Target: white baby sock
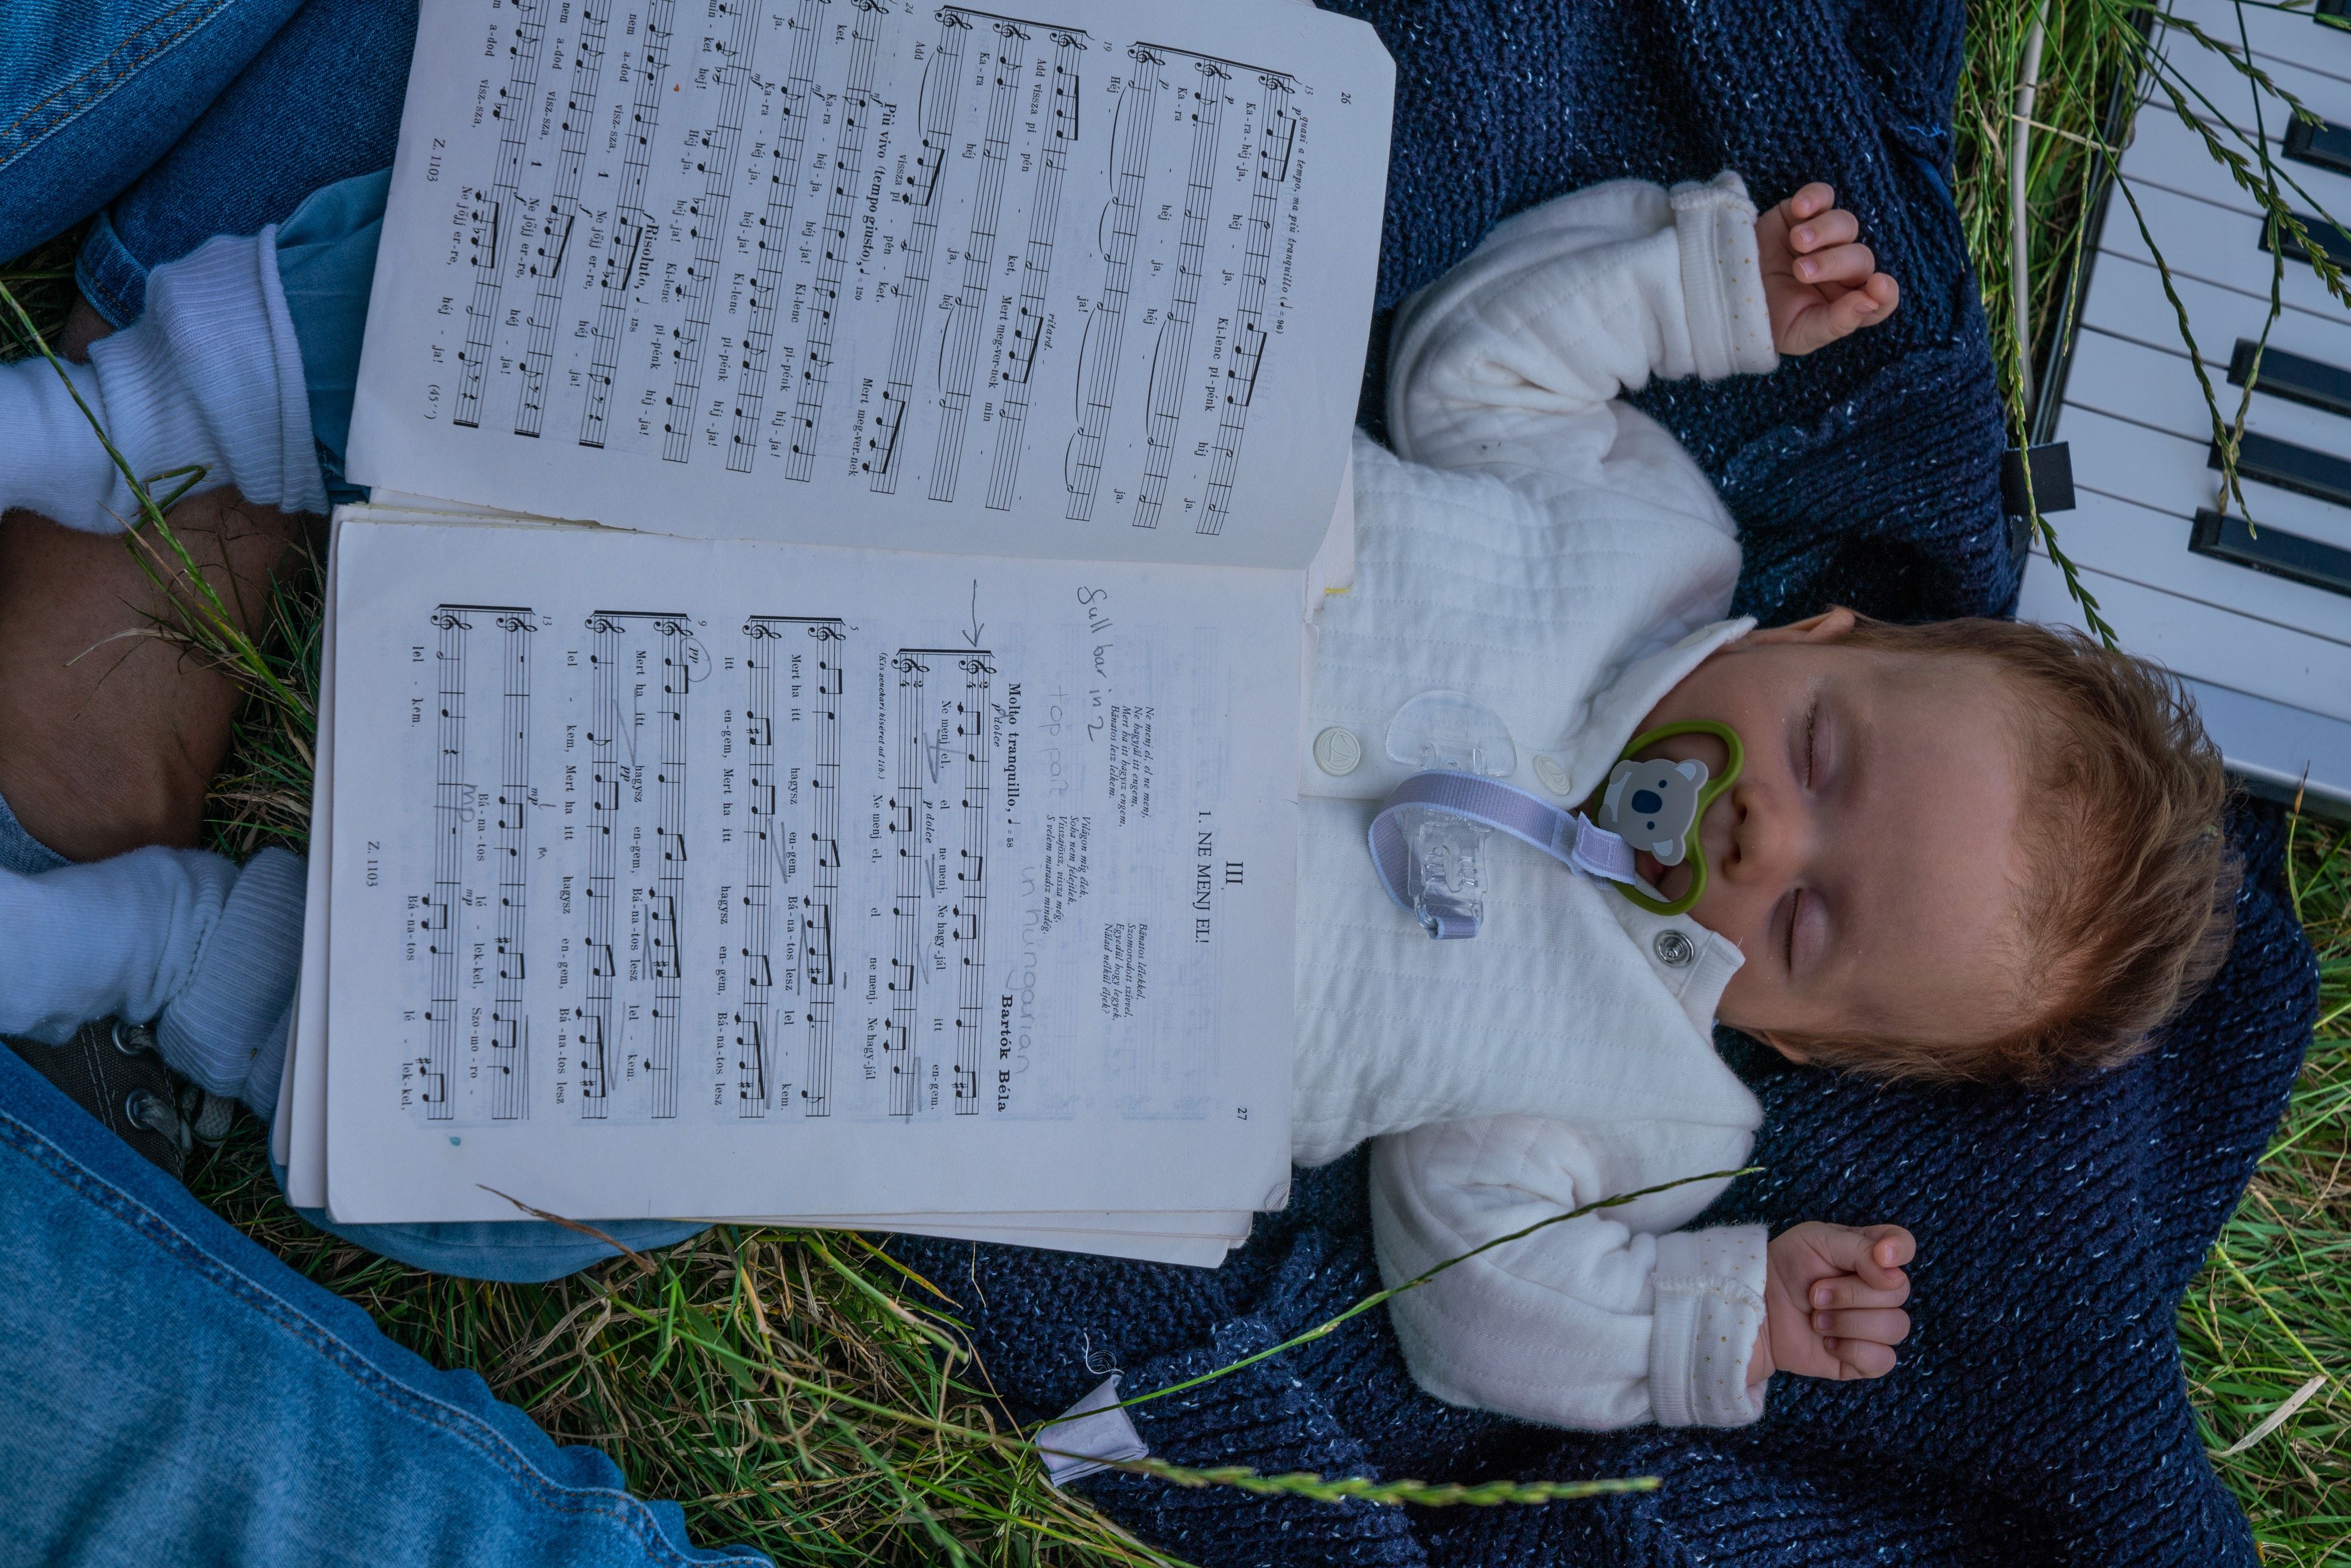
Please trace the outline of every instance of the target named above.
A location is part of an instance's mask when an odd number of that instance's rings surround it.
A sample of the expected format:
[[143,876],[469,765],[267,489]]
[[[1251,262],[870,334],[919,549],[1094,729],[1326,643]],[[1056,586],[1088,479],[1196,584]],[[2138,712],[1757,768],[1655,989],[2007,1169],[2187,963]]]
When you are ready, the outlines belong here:
[[[66,367],[77,389],[136,474],[160,497],[183,483],[156,476],[195,464],[206,470],[198,490],[231,484],[249,501],[292,510],[323,511],[327,501],[314,447],[299,350],[277,271],[274,227],[252,237],[219,237],[149,276],[145,312],[135,324],[92,345],[89,365]],[[26,507],[80,531],[115,532],[138,519],[133,494],[50,364],[37,357],[0,368],[0,510]]]
[[279,848],[264,848],[243,865],[207,933],[183,988],[164,1006],[155,1022],[160,1049],[170,1066],[214,1092],[236,1096],[266,1120],[275,1109],[288,1036],[291,1004],[300,966],[307,875],[304,860]]

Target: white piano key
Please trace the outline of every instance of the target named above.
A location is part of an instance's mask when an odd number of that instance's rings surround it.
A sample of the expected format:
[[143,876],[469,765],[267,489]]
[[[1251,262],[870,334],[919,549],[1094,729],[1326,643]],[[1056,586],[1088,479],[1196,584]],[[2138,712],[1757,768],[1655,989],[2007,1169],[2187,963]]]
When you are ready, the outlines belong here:
[[[2211,416],[2184,352],[2162,352],[2086,329],[2077,340],[2065,393],[2066,404],[2150,425],[2202,444],[2211,440]],[[2245,430],[2351,458],[2351,417],[2255,392],[2247,413]],[[2226,342],[2207,352],[2220,358],[2217,366],[2208,357],[2208,371],[2224,419],[2233,418],[2242,392],[2226,382]],[[2077,447],[2073,462],[2077,481],[2103,467],[2103,455]]]
[[[2324,74],[2351,84],[2351,31],[2316,19],[2307,4],[2293,13],[2258,5],[2237,5],[2232,0],[2174,0],[2169,14],[2194,24],[2214,39],[2238,48],[2246,41],[2266,68],[2269,61],[2291,62],[2308,72]],[[2185,63],[2189,52],[2209,53],[2192,38],[2178,32],[2160,45],[2169,56]],[[2239,32],[2241,15],[2244,31]]]
[[[2312,37],[2319,28],[2304,14],[2300,26],[2252,28],[2254,47],[2250,62],[2279,89],[2324,116],[2339,120],[2351,113],[2351,31],[2330,37]],[[2250,129],[2255,92],[2261,93],[2270,137],[2283,134],[2283,101],[2251,79],[2236,64],[2181,32],[2171,30],[2161,43],[2165,58],[2176,72],[2173,80],[2195,104],[2195,89],[2221,114]],[[2237,35],[2232,21],[2218,25],[2198,18],[2208,33],[2236,49]],[[2142,85],[2146,97],[2168,104],[2159,89],[2150,82]]]
[[[2236,184],[2225,167],[2214,160],[2199,136],[2182,122],[2168,103],[2158,101],[2142,109],[2123,174],[2141,189],[2150,184],[2197,197],[2254,218],[2262,211],[2252,194]],[[2289,111],[2274,99],[2268,105],[2267,142],[2281,194],[2292,209],[2306,219],[2327,215],[2351,225],[2351,177],[2283,157],[2279,142]],[[2245,156],[2258,170],[2258,156],[2250,142],[2254,130],[2249,115],[2239,120],[2248,140],[2240,141],[2224,129],[2214,132],[2222,144]],[[2245,270],[2266,277],[2267,255],[2257,251]],[[2337,123],[2351,123],[2351,106],[2342,106],[2330,116]]]
[[[2076,565],[2239,616],[2243,636],[2262,636],[2276,632],[2298,639],[2315,639],[2351,652],[2351,599],[2306,584],[2190,550],[2191,516],[2141,506],[2091,491],[2080,491],[2076,509],[2049,516],[2060,549]],[[2126,624],[2110,615],[2125,645],[2136,648],[2149,628]]]
[[[2166,105],[2156,104],[2140,110],[2137,132],[2123,161],[2122,174],[2140,193],[2151,185],[2197,198],[2254,220],[2248,233],[2258,236],[2260,206]],[[2290,207],[2310,223],[2330,214],[2338,224],[2351,225],[2351,178],[2283,158],[2274,146],[2272,150],[2280,193]],[[2245,242],[2252,257],[2241,270],[2266,277],[2266,253],[2259,250],[2257,237]],[[2286,110],[2283,103],[2272,103],[2271,126],[2281,135]],[[2252,149],[2222,134],[2221,140],[2258,163]],[[2165,244],[2165,234],[2158,229],[2158,244]],[[2252,135],[2250,120],[2244,121],[2248,136]]]
[[[2133,183],[2132,191],[2168,267],[2174,272],[2266,299],[2270,283],[2269,254],[2260,247],[2262,221],[2245,214],[2145,183]],[[2346,308],[2331,295],[2307,264],[2288,259],[2280,292],[2286,303],[2314,313],[2343,317]],[[2109,204],[2100,245],[2104,250],[2146,261],[2153,259],[2123,194],[2118,191]]]
[[2305,807],[2316,807],[2339,816],[2351,810],[2351,723],[2190,678],[2184,680],[2208,733],[2222,752],[2225,763],[2263,793],[2290,802],[2300,795]]
[[[2351,648],[2085,566],[2077,559],[2083,580],[2126,649],[2181,675],[2317,714],[2327,719],[2351,722]],[[2085,624],[2057,568],[2036,551],[2028,563],[2018,611],[2019,618],[2045,623]],[[2281,767],[2279,758],[2254,758],[2265,767]]]
[[[2082,326],[2185,356],[2176,312],[2152,264],[2134,257],[2101,252],[2093,269],[2081,316]],[[2208,284],[2175,272],[2171,282],[2189,315],[2190,329],[2217,385],[2222,382],[2237,338],[2260,339],[2269,307],[2267,298]],[[2351,370],[2351,313],[2337,308],[2317,313],[2287,307],[2269,333],[2271,346]],[[2183,361],[2180,373],[2193,381]]]
[[[2209,444],[2122,420],[2069,402],[2061,413],[2056,438],[2072,444],[2076,487],[2085,487],[2188,518],[2200,507],[2218,507],[2220,475],[2206,466]],[[2247,482],[2243,486],[2250,517],[2258,526],[2275,526],[2342,549],[2351,549],[2351,509],[2262,484]]]

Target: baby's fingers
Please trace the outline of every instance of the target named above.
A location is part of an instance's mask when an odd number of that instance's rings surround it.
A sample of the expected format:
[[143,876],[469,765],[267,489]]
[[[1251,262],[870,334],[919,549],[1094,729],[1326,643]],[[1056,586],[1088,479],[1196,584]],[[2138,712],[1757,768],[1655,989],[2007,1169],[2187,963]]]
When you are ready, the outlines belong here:
[[1836,200],[1834,187],[1823,182],[1812,182],[1802,187],[1780,204],[1779,214],[1792,227],[1833,208]]
[[1834,246],[1813,254],[1801,255],[1792,262],[1793,274],[1802,282],[1816,284],[1833,282],[1858,284],[1869,278],[1876,271],[1876,257],[1868,246],[1856,243],[1847,243]]
[[1849,211],[1834,209],[1811,219],[1802,221],[1790,231],[1789,241],[1791,249],[1800,255],[1812,254],[1848,244],[1859,238],[1858,219]]
[[1861,287],[1851,289],[1829,307],[1839,337],[1886,319],[1899,303],[1899,289],[1894,278],[1886,273],[1874,273]]
[[1907,1313],[1897,1309],[1870,1309],[1813,1312],[1812,1326],[1826,1342],[1866,1341],[1888,1346],[1900,1343],[1907,1336],[1910,1323]]
[[1875,1379],[1893,1370],[1897,1359],[1895,1352],[1886,1344],[1867,1339],[1833,1339],[1823,1341],[1823,1347],[1840,1364],[1839,1377],[1845,1379]]
[[1898,1271],[1913,1260],[1917,1248],[1914,1238],[1905,1228],[1895,1225],[1878,1225],[1863,1228],[1860,1234],[1866,1245],[1855,1271],[1872,1284],[1889,1289],[1900,1277]]
[[1907,1277],[1897,1270],[1890,1286],[1874,1287],[1855,1275],[1848,1274],[1819,1280],[1811,1287],[1809,1304],[1814,1310],[1901,1307],[1907,1301],[1910,1290]]

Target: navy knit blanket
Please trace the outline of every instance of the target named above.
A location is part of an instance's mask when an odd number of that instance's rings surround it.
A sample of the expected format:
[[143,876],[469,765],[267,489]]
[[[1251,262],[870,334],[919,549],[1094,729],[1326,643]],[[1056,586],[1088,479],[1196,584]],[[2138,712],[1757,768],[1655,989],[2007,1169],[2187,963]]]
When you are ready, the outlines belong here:
[[[1766,1108],[1754,1158],[1767,1172],[1737,1184],[1703,1222],[1899,1221],[1917,1235],[1912,1336],[1895,1374],[1867,1384],[1777,1379],[1764,1419],[1743,1430],[1565,1434],[1439,1405],[1412,1385],[1383,1312],[1244,1373],[1136,1410],[1152,1451],[1176,1462],[1422,1479],[1660,1476],[1656,1494],[1530,1508],[1418,1510],[1266,1500],[1112,1474],[1081,1484],[1099,1504],[1162,1548],[1203,1564],[2253,1563],[2247,1527],[2204,1458],[2171,1330],[2179,1298],[2248,1179],[2292,1084],[2316,1009],[2316,967],[2281,885],[2277,814],[2251,805],[2231,822],[2248,865],[2232,958],[2214,986],[2145,1059],[2082,1087],[2040,1095],[1887,1088],[1793,1067],[1727,1032],[1721,1046]],[[1949,192],[1948,116],[1962,45],[1959,0],[1338,0],[1377,26],[1399,63],[1396,134],[1380,277],[1383,311],[1458,260],[1499,218],[1564,191],[1625,174],[1670,182],[1737,167],[1766,204],[1814,177],[1834,182],[1906,297],[1892,322],[1763,378],[1656,387],[1643,399],[1706,464],[1740,520],[1747,554],[1738,608],[1779,622],[1836,601],[1896,619],[2001,612],[2013,603],[2018,566],[1996,495],[2004,437],[1981,319]],[[959,1301],[990,1375],[1024,1417],[1060,1412],[1118,1364],[1129,1396],[1167,1386],[1308,1329],[1375,1288],[1360,1155],[1298,1177],[1291,1205],[1216,1271],[901,1238],[893,1247]],[[1364,419],[1376,431],[1384,316],[1375,326]]]

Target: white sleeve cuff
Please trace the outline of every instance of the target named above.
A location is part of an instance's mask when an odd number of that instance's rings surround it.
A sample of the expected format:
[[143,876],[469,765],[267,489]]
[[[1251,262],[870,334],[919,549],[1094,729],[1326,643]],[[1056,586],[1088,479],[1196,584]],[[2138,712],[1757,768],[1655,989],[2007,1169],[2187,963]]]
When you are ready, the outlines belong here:
[[1662,1426],[1729,1427],[1749,1424],[1762,1415],[1764,1387],[1749,1388],[1748,1373],[1758,1334],[1765,1321],[1763,1292],[1769,1236],[1764,1226],[1750,1225],[1675,1232],[1657,1238],[1654,1280],[1655,1309],[1650,1346],[1649,1387],[1655,1418]]
[[1756,210],[1739,174],[1727,170],[1709,182],[1683,183],[1671,190],[1689,334],[1698,376],[1714,381],[1736,373],[1763,373],[1778,366],[1761,279],[1755,235]]

